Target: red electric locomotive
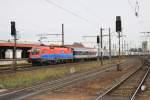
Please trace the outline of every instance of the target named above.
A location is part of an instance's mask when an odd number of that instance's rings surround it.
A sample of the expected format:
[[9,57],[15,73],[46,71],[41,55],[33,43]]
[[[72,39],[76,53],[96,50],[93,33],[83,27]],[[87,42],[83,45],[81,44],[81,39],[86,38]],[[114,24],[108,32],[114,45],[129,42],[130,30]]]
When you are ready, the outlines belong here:
[[56,63],[65,62],[73,59],[73,50],[72,52],[71,48],[63,47],[50,47],[42,46],[44,47],[33,48],[31,49],[29,58],[33,65],[41,64],[45,64]]

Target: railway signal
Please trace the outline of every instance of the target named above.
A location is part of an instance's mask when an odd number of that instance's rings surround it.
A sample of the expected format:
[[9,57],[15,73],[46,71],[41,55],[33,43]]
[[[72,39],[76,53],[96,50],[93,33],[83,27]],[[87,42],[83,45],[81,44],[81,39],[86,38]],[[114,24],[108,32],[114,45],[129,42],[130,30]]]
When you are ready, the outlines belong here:
[[117,66],[117,70],[120,71],[120,39],[121,35],[120,34],[122,31],[121,18],[120,16],[116,16],[116,32],[118,33],[119,43],[119,54]]
[[121,17],[120,16],[116,16],[116,32],[121,32],[122,30],[121,21]]
[[99,62],[100,58],[100,36],[97,36],[97,40],[98,50],[98,57],[97,59]]
[[99,46],[100,42],[100,38],[101,37],[97,36],[97,40],[98,50],[98,55],[97,59],[99,62],[100,58],[99,59],[100,53],[99,55],[100,52],[100,44]]
[[104,29],[105,28],[100,28],[100,35],[101,39],[100,37],[101,43],[101,65],[103,65],[103,50],[102,52],[103,48],[103,33],[102,33]]
[[13,55],[13,61],[12,70],[15,70],[16,68],[16,43],[17,37],[15,25],[15,21],[11,21],[11,34],[14,38],[14,42]]
[[14,36],[16,35],[16,30],[15,25],[15,21],[11,21],[11,35]]
[[100,43],[100,40],[98,35],[97,38],[97,43]]

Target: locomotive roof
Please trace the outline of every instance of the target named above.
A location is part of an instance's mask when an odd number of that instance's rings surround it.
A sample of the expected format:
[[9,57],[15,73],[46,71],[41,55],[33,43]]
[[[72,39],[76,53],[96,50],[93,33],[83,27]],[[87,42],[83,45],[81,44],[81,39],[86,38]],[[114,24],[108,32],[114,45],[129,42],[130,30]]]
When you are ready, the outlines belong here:
[[72,48],[85,49],[95,49],[93,48],[83,46],[73,45],[64,45],[67,47]]

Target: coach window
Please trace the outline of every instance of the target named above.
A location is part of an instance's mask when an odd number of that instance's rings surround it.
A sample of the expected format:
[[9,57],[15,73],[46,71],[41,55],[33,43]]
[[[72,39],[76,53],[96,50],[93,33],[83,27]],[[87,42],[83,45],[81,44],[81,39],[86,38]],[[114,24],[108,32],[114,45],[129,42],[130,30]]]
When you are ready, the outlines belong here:
[[80,51],[76,51],[76,54],[79,55],[80,55]]
[[81,55],[81,52],[80,51],[76,51],[76,55]]
[[86,55],[89,55],[89,53],[90,52],[86,51]]
[[81,51],[81,55],[84,55],[84,53],[85,52]]
[[83,55],[83,52],[81,51],[79,51],[79,55]]
[[39,54],[40,50],[37,48],[36,48],[32,50],[31,53],[33,55]]

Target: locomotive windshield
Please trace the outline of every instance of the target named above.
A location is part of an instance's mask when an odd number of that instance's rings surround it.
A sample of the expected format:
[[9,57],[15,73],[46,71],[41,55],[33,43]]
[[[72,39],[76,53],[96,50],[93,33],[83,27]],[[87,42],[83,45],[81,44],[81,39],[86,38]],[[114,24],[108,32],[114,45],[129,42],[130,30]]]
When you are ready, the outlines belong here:
[[35,55],[39,54],[40,50],[41,49],[35,48],[31,50],[31,54],[34,55]]

